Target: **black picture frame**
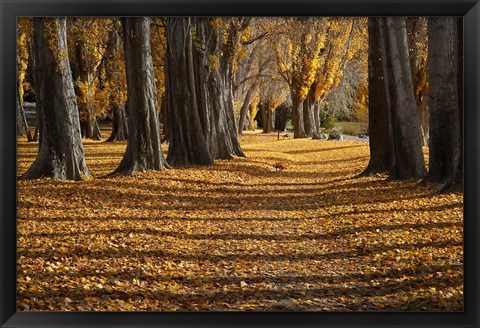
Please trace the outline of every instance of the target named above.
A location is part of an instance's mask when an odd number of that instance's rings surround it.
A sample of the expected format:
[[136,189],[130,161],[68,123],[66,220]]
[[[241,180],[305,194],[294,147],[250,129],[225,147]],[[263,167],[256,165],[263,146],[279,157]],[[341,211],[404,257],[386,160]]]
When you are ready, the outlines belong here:
[[[26,1],[0,0],[0,65],[1,69],[0,92],[0,142],[1,146],[0,179],[1,192],[0,205],[0,327],[9,327],[267,327],[470,327],[479,327],[480,318],[479,287],[479,253],[480,247],[479,214],[479,159],[480,155],[479,78],[480,5],[477,0],[421,0],[417,1],[355,0],[275,0],[152,0],[136,1],[132,0],[92,1],[46,0]],[[464,230],[464,312],[440,313],[384,312],[336,312],[332,313],[310,312],[213,312],[165,312],[16,312],[16,157],[15,88],[16,16],[151,16],[163,16],[394,16],[464,16],[464,104],[465,112],[464,139],[465,165]]]

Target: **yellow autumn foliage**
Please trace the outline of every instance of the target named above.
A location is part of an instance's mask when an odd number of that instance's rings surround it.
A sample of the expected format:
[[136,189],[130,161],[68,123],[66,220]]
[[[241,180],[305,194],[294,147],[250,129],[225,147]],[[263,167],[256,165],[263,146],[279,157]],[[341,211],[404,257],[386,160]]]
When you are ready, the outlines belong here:
[[32,23],[31,19],[24,17],[19,17],[17,20],[17,50],[16,54],[17,70],[17,86],[19,94],[20,102],[21,107],[23,103],[24,89],[23,83],[24,84],[29,57],[29,42],[32,38]]

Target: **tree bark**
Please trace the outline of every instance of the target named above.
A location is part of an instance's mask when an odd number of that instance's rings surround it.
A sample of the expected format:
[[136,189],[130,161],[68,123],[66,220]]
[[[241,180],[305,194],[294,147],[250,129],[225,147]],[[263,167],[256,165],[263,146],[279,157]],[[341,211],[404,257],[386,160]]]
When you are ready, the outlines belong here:
[[112,107],[112,117],[113,121],[111,134],[106,141],[109,142],[123,141],[128,139],[128,124],[125,103],[121,97],[124,83],[124,76],[125,72],[122,61],[118,57],[121,52],[122,42],[119,26],[115,23],[114,28],[108,34],[108,40],[104,54],[99,67],[98,71],[105,70],[105,76],[100,76],[100,88],[104,89],[109,82],[116,86],[113,89],[109,91],[108,98],[109,103]]
[[250,131],[254,131],[255,130],[255,126],[254,117],[253,118],[251,107],[252,109],[252,105],[250,105],[249,108],[249,110],[247,114],[247,120],[246,129]]
[[422,140],[422,145],[428,147],[429,131],[428,106],[428,83],[427,60],[420,54],[423,51],[429,52],[424,49],[427,38],[423,30],[427,17],[407,17],[406,20],[410,64],[413,84],[415,100],[417,108],[417,112]]
[[422,139],[422,145],[428,147],[429,145],[429,111],[428,107],[429,101],[429,85],[420,92],[416,98],[417,110],[417,114],[420,126]]
[[[167,97],[166,92],[168,92],[167,88],[161,103],[160,114],[160,124],[162,128],[161,131],[161,142],[162,144],[168,142],[168,141],[170,137],[170,127],[167,108]],[[168,76],[168,74],[166,70],[166,65],[164,65],[164,76]],[[165,81],[165,86],[168,82],[169,81]]]
[[86,58],[87,48],[84,41],[80,41],[75,44],[75,63],[72,67],[77,78],[77,82],[85,87],[85,89],[76,86],[77,101],[80,113],[80,121],[82,137],[85,138],[97,140],[101,140],[102,136],[97,123],[94,111],[93,105],[90,105],[91,99],[94,95],[91,89],[93,83],[94,75]]
[[81,128],[81,133],[83,138],[98,140],[102,140],[103,138],[96,117],[91,118],[83,120],[80,122]]
[[274,131],[275,127],[275,109],[271,110],[272,109],[267,109],[267,131],[265,132],[269,133]]
[[313,110],[313,91],[311,87],[308,94],[306,98],[303,103],[303,110],[304,126],[306,137],[307,137],[311,138],[313,135],[315,127],[314,123]]
[[16,124],[17,136],[21,136],[25,135],[25,132],[23,128],[22,122],[21,107],[19,93],[17,89],[16,96]]
[[268,112],[267,105],[265,104],[260,104],[261,119],[262,129],[262,133],[267,133],[268,129],[267,124],[268,126],[267,110]]
[[379,18],[371,17],[368,20],[368,28],[369,40],[368,55],[369,111],[369,137],[370,159],[369,163],[362,175],[369,176],[390,171],[393,165],[393,137],[391,127],[388,97],[385,86],[383,64],[382,34],[380,30]]
[[270,110],[268,102],[267,103],[262,105],[261,107],[262,115],[262,132],[265,133],[269,133],[273,131],[274,131],[275,123],[275,111],[271,110]]
[[430,17],[428,23],[429,53],[428,61],[430,76],[430,102],[429,106],[430,114],[430,132],[429,173],[426,181],[441,184],[443,188],[453,183],[460,163],[461,145],[461,138],[459,114],[458,73],[458,54],[457,50],[458,40],[458,30],[457,23],[454,17]]
[[191,30],[192,19],[187,17],[183,18],[169,17],[167,21],[167,38],[166,79],[166,93],[170,132],[169,139],[169,148],[167,161],[171,166],[182,165],[208,165],[213,164],[213,158],[207,146],[198,110],[197,93],[194,66]]
[[408,54],[408,49],[405,19],[404,17],[389,17],[385,18],[380,18],[384,31],[386,50],[384,54],[384,75],[388,76],[387,90],[390,101],[392,126],[394,146],[394,163],[390,174],[393,179],[402,179],[421,178],[425,176],[426,172],[419,125],[416,113],[416,105],[414,97],[412,78]]
[[113,121],[112,132],[110,136],[106,141],[109,142],[114,142],[123,141],[128,139],[128,126],[126,114],[126,110],[125,105],[114,105],[113,110]]
[[240,111],[239,118],[238,130],[238,134],[242,134],[246,124],[245,125],[247,113],[251,102],[251,99],[256,89],[256,84],[253,84],[246,93],[244,101]]
[[295,95],[292,95],[293,113],[294,138],[305,138],[307,137],[304,126],[303,109],[303,101],[299,100]]
[[463,62],[463,18],[456,18],[457,26],[457,42],[458,40],[456,51],[457,49],[457,85],[458,97],[457,95],[458,103],[458,117],[460,132],[460,147],[459,152],[460,156],[459,161],[455,182],[463,192],[463,188],[464,172],[463,174],[464,166],[463,164],[464,160],[464,155],[463,157],[464,149],[463,145],[464,143],[464,113],[463,96],[464,92],[463,81],[463,69],[464,71]]
[[239,36],[239,31],[231,26],[222,28],[214,25],[211,18],[199,17],[194,20],[195,30],[194,65],[195,85],[197,95],[197,104],[203,129],[203,133],[210,153],[214,159],[230,159],[236,156],[245,157],[238,141],[238,136],[234,117],[233,102],[233,70],[234,52]]
[[129,134],[126,151],[120,164],[114,173],[122,173],[131,174],[151,170],[164,171],[166,164],[161,148],[159,126],[157,116],[157,99],[150,43],[150,21],[148,17],[129,17],[122,19],[124,38],[126,72],[128,95],[127,102]]
[[320,136],[321,132],[321,128],[320,109],[320,101],[315,101],[314,105],[313,106],[313,119],[314,125],[313,136],[318,138]]
[[78,111],[74,89],[67,52],[66,33],[66,17],[59,18],[34,18],[34,33],[36,68],[36,103],[38,111],[41,115],[39,151],[33,164],[21,178],[26,179],[46,177],[63,180],[81,180],[90,175],[86,165],[81,138]]

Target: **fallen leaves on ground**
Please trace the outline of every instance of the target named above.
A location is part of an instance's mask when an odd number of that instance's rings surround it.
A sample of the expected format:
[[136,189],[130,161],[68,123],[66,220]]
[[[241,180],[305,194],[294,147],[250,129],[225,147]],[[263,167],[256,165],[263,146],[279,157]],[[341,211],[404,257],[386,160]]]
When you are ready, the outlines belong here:
[[[64,182],[45,179],[18,182],[18,244],[17,309],[21,311],[227,311],[231,310],[264,311],[373,311],[383,310],[414,311],[463,311],[463,194],[436,194],[431,188],[419,186],[417,181],[388,181],[385,176],[356,177],[366,167],[369,157],[368,145],[349,141],[299,140],[276,140],[276,136],[256,133],[245,133],[240,141],[248,158],[216,162],[214,166],[177,168],[163,172],[148,172],[132,176],[105,176],[117,168],[127,143],[109,143],[84,140],[87,163],[94,178],[79,182]],[[20,140],[18,144],[18,173],[23,173],[34,159],[37,145]],[[284,169],[276,170],[275,163],[280,163]]]

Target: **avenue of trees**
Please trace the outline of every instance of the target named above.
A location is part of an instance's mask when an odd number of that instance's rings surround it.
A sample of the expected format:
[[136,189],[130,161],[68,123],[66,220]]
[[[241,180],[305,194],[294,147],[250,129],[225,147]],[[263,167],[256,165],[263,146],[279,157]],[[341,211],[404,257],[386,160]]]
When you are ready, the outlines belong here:
[[[19,18],[17,28],[17,132],[31,141],[38,140],[38,156],[21,179],[45,177],[64,180],[78,180],[89,177],[81,138],[104,139],[108,142],[127,140],[126,151],[115,173],[131,174],[148,170],[161,170],[181,165],[211,165],[215,160],[245,157],[237,136],[247,129],[254,129],[259,120],[265,133],[284,129],[291,118],[294,138],[320,138],[324,113],[346,117],[368,117],[370,161],[362,175],[386,173],[393,179],[422,179],[445,190],[463,182],[463,113],[462,20],[454,17],[377,17],[367,18],[305,17],[262,18],[244,17],[215,17],[43,18]],[[35,132],[29,128],[23,107],[25,99],[33,97],[36,104],[37,122]],[[97,120],[107,117],[112,120],[112,135],[102,136]],[[425,163],[422,146],[429,146],[428,171]],[[168,142],[167,155],[162,154],[161,142]]]

